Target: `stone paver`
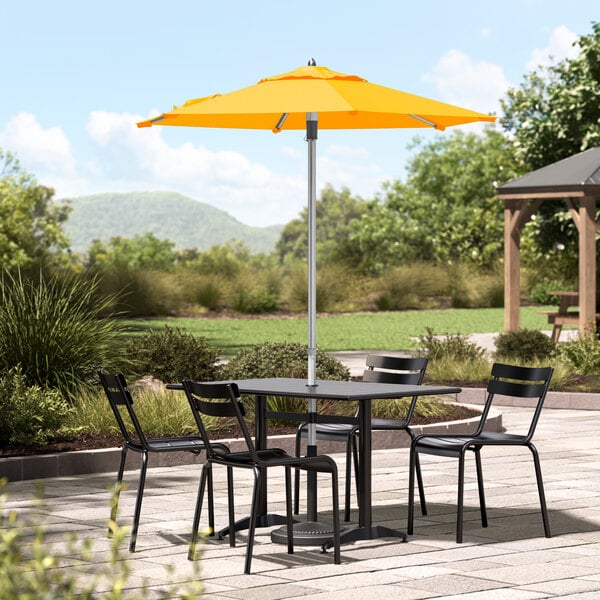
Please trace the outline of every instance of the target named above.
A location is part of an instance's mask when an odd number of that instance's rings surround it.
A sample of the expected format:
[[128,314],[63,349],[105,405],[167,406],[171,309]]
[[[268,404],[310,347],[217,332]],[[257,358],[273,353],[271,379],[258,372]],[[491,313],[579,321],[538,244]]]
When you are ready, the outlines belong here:
[[[467,460],[464,544],[455,544],[456,461],[437,457],[424,457],[422,463],[430,514],[422,518],[418,506],[414,534],[406,544],[388,538],[342,546],[342,565],[333,565],[332,553],[322,554],[318,548],[297,547],[294,555],[288,555],[285,547],[272,544],[267,529],[257,531],[252,575],[242,575],[246,535],[240,531],[235,549],[227,541],[208,540],[204,545],[201,560],[192,565],[186,557],[199,470],[198,466],[161,467],[149,470],[136,554],[124,553],[131,569],[130,591],[145,584],[154,588],[144,593],[145,600],[160,596],[157,590],[178,579],[186,582],[199,577],[204,584],[206,598],[321,599],[341,596],[346,600],[384,597],[404,599],[439,598],[483,599],[600,598],[600,411],[546,409],[542,415],[535,441],[540,452],[553,538],[544,538],[531,457],[526,449],[485,449],[483,454],[490,527],[480,528],[473,460]],[[67,548],[66,534],[73,531],[80,539],[94,539],[94,560],[81,568],[85,577],[107,565],[109,541],[106,537],[109,492],[115,473],[44,479],[44,504],[41,510],[32,499],[36,481],[9,483],[6,507],[25,514],[42,510],[48,523],[48,537],[61,547]],[[407,449],[374,451],[373,459],[374,521],[405,530],[406,518]],[[135,471],[128,471],[125,478],[129,488],[121,494],[120,524],[130,525],[137,480]],[[227,524],[225,472],[216,471],[215,483],[217,524]],[[251,479],[236,473],[236,510],[239,517],[248,513]],[[282,478],[275,472],[269,476],[270,511],[284,512]],[[506,406],[502,409],[505,426],[525,423],[526,409]],[[320,505],[323,521],[330,517],[330,497],[324,484]],[[342,473],[344,454],[336,454]],[[70,561],[78,564],[76,552]]]

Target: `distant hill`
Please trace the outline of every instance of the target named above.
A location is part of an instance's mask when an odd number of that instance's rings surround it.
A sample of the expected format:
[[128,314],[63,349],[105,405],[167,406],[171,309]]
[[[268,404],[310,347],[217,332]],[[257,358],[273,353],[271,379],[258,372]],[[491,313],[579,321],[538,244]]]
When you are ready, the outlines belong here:
[[64,228],[71,241],[73,252],[84,253],[92,240],[99,239],[106,242],[113,236],[129,237],[151,233],[160,239],[168,239],[174,242],[177,249],[194,248],[204,251],[215,245],[221,245],[233,240],[243,241],[253,253],[273,251],[283,226],[253,227],[243,224],[224,211],[174,192],[134,192],[130,193],[107,193],[77,197],[65,200],[73,207]]

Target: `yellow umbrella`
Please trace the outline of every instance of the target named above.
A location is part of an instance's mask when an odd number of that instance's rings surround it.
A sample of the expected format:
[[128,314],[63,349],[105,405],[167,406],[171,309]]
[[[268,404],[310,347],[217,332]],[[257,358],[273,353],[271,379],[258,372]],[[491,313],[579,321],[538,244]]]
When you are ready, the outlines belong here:
[[495,117],[371,83],[361,77],[335,72],[323,66],[316,66],[313,59],[309,64],[287,73],[262,79],[257,84],[226,94],[218,94],[188,101],[159,116],[138,123],[138,127],[149,127],[155,125],[258,129],[265,129],[274,131],[307,129],[309,169],[308,218],[309,225],[308,272],[308,323],[308,385],[315,385],[316,347],[316,174],[316,149],[317,129],[432,128],[443,130],[449,126],[481,121],[492,122]]
[[[163,126],[183,126],[272,130],[276,133],[283,130],[305,130],[308,146],[308,386],[316,386],[316,144],[318,129],[432,128],[444,131],[445,127],[475,122],[493,122],[495,117],[371,83],[361,77],[339,73],[315,64],[312,59],[308,65],[283,74],[265,78],[254,85],[222,95],[218,94],[188,101],[161,115],[138,123],[138,127]],[[314,423],[308,429],[308,453],[316,454],[316,437]],[[309,496],[308,517],[310,522],[316,519],[316,499]],[[309,400],[309,412],[316,412],[316,400]]]
[[264,78],[256,84],[230,93],[191,100],[157,117],[138,123],[139,127],[159,125],[259,129],[278,131],[287,129],[298,130],[306,128],[306,113],[318,113],[318,123],[320,129],[359,129],[433,127],[441,131],[450,126],[479,121],[495,121],[494,117],[488,115],[374,84],[357,76],[338,73],[325,67],[308,65],[284,74]]

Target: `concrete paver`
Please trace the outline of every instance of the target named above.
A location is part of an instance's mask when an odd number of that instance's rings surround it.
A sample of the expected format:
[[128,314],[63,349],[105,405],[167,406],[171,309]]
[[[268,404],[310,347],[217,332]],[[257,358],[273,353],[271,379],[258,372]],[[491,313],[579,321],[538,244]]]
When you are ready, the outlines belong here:
[[[480,528],[473,460],[467,460],[464,544],[455,544],[456,461],[437,457],[423,457],[423,471],[430,513],[423,518],[417,509],[414,534],[406,544],[387,538],[342,546],[342,565],[334,565],[332,553],[322,554],[318,548],[297,547],[294,555],[288,555],[285,547],[272,544],[267,528],[257,531],[252,575],[242,575],[246,535],[240,531],[236,548],[231,548],[228,541],[207,540],[200,560],[194,566],[186,559],[199,467],[191,465],[150,469],[148,475],[136,553],[130,556],[123,546],[131,571],[129,594],[145,582],[157,589],[177,579],[188,581],[200,577],[205,586],[205,597],[254,599],[321,598],[391,598],[532,599],[557,597],[600,598],[600,411],[544,409],[535,439],[541,458],[553,538],[544,538],[531,457],[526,449],[501,450],[485,448],[483,455],[490,527]],[[35,481],[8,483],[6,508],[24,514],[41,510],[48,518],[48,538],[65,548],[68,532],[94,541],[94,561],[81,567],[85,575],[107,566],[109,542],[106,537],[109,491],[116,474],[111,473],[44,479],[44,508],[38,508],[32,498]],[[407,448],[374,451],[373,460],[374,521],[404,530],[406,525]],[[119,523],[130,525],[137,480],[135,471],[125,474],[129,488],[121,494]],[[215,479],[217,525],[227,523],[225,475],[217,469]],[[250,479],[236,473],[236,510],[239,517],[249,511]],[[282,477],[269,476],[270,510],[284,513]],[[527,410],[518,407],[502,407],[504,424],[512,427],[526,421]],[[323,521],[330,517],[330,497],[324,484],[320,508]],[[157,592],[147,591],[143,598],[159,597]],[[336,454],[342,473],[344,454]]]

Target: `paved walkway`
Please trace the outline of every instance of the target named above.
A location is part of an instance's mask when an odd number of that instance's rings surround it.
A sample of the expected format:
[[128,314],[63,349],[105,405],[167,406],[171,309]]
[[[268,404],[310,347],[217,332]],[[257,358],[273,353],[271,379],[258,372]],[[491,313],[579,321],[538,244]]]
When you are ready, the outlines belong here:
[[[535,439],[541,456],[553,538],[544,538],[531,459],[526,449],[485,449],[484,462],[490,526],[483,530],[479,524],[473,459],[468,461],[464,544],[455,544],[456,461],[435,457],[422,458],[430,515],[416,520],[415,533],[406,544],[390,539],[354,543],[342,547],[342,565],[333,565],[331,553],[323,554],[316,548],[298,547],[294,555],[288,555],[284,547],[271,544],[268,530],[258,530],[252,575],[243,575],[244,533],[238,535],[238,547],[230,548],[228,541],[207,541],[199,566],[207,597],[214,599],[342,598],[346,600],[372,598],[419,599],[423,598],[510,599],[522,600],[555,597],[585,599],[600,598],[600,411],[545,409]],[[185,466],[149,470],[137,550],[128,560],[132,571],[128,585],[136,589],[144,579],[157,588],[180,577],[184,581],[196,577],[186,556],[199,469]],[[108,488],[114,480],[114,472],[43,480],[49,536],[63,546],[68,532],[94,540],[94,561],[83,570],[92,573],[107,565],[106,521],[108,514]],[[404,449],[375,451],[373,460],[374,521],[405,530],[406,520],[406,491],[408,452]],[[36,482],[9,483],[7,507],[23,512],[38,510],[31,498]],[[122,494],[120,523],[130,524],[136,479],[132,471],[125,477],[131,488]],[[251,481],[236,473],[236,498],[238,515],[247,514]],[[269,477],[270,510],[284,511],[282,481],[274,471]],[[227,523],[223,472],[216,475],[217,524]],[[503,408],[505,426],[521,425],[526,419],[524,408]],[[328,483],[319,486],[323,521],[329,517]],[[145,600],[158,597],[158,592],[144,592]],[[343,453],[336,456],[342,469]]]

